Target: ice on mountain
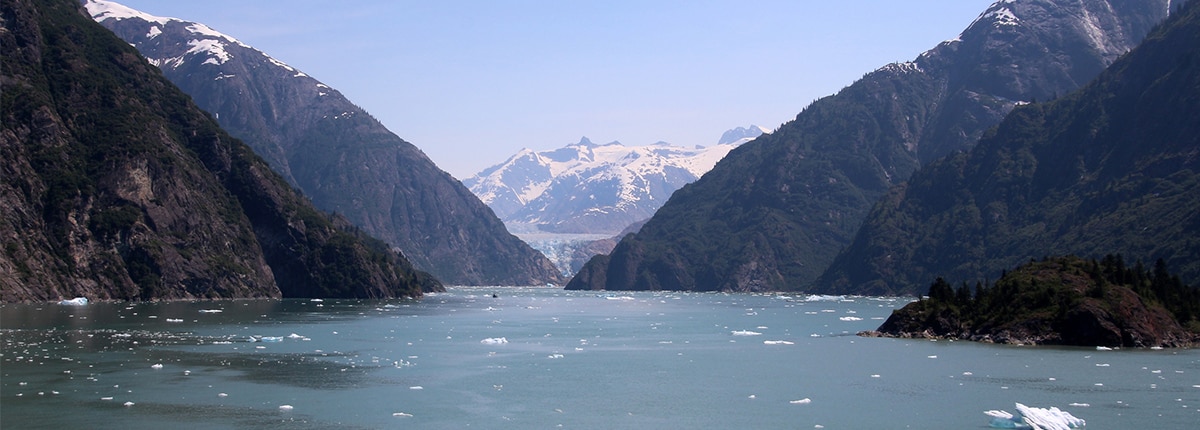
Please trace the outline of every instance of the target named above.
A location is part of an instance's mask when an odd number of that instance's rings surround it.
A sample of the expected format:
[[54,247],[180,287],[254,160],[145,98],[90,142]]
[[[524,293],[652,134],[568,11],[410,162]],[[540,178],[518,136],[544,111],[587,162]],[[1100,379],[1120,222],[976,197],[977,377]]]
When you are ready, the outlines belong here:
[[991,410],[983,412],[991,418],[988,426],[995,428],[1028,429],[1041,430],[1067,430],[1082,427],[1086,425],[1085,421],[1055,407],[1045,408],[1029,407],[1020,403],[1014,404],[1018,413],[1014,414],[1003,410]]
[[63,300],[59,302],[60,305],[73,306],[83,306],[88,304],[88,299],[85,297],[79,297],[67,300]]

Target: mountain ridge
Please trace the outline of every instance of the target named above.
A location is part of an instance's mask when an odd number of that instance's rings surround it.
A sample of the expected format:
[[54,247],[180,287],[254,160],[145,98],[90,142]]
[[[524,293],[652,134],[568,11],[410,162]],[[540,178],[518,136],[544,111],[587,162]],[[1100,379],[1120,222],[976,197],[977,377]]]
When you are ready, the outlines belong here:
[[417,267],[430,272],[447,283],[465,285],[543,285],[565,281],[549,260],[506,230],[502,222],[460,182],[436,166],[421,150],[387,130],[381,123],[332,88],[281,61],[206,26],[181,19],[156,17],[105,1],[87,0],[85,4],[95,19],[134,46],[171,80],[218,120],[224,128],[247,143],[292,185],[305,192],[319,208],[340,214],[365,231],[401,250]]
[[[568,284],[568,289],[770,291],[803,289],[817,279],[840,249],[848,244],[875,201],[926,163],[971,146],[1018,104],[1066,93],[1093,78],[1114,59],[1125,52],[1168,13],[1169,1],[1006,1],[995,2],[956,38],[942,43],[909,62],[889,64],[870,73],[834,95],[815,101],[771,134],[733,150],[704,177],[676,192],[637,234],[625,237],[610,254],[590,261]],[[1099,26],[1109,38],[1094,41],[1090,25]]]

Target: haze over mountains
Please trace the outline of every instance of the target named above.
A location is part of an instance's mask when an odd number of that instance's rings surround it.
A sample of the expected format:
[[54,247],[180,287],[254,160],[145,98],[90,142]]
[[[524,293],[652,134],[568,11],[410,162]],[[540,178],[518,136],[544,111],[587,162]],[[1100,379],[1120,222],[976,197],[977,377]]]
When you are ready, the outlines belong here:
[[1157,23],[1167,16],[1171,1],[1164,0],[1086,1],[1073,0],[1039,1],[1004,0],[993,4],[956,38],[943,43],[910,62],[890,64],[871,73],[835,95],[814,102],[777,131],[737,148],[700,180],[679,190],[636,234],[623,239],[610,255],[593,258],[569,283],[570,289],[643,289],[753,291],[805,289],[810,286],[852,238],[874,202],[922,166],[948,154],[967,149],[1017,105],[1064,95],[1098,75],[1104,68],[1133,47]]
[[428,271],[450,285],[540,285],[564,282],[562,277],[546,257],[506,231],[501,221],[460,182],[441,170],[416,147],[400,138],[334,89],[272,57],[204,25],[179,19],[157,17],[107,1],[91,0],[84,3],[94,18],[131,44],[206,111],[211,112],[224,129],[247,143],[291,184],[304,192],[317,207],[340,214],[362,229],[400,249],[418,267]]
[[761,127],[749,126],[726,131],[716,145],[687,148],[662,142],[645,146],[626,146],[618,142],[595,144],[585,137],[578,142],[555,150],[537,152],[525,149],[463,182],[512,229],[565,233],[614,235],[635,222],[647,219],[680,187],[695,180],[709,170],[732,149],[766,132]]

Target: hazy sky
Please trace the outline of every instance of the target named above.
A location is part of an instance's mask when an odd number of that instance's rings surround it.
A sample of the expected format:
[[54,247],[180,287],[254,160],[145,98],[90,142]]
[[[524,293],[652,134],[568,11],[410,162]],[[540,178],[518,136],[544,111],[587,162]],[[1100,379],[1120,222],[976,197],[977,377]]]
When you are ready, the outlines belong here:
[[205,23],[298,69],[336,89],[384,123],[393,132],[424,150],[441,168],[462,179],[506,159],[521,148],[554,149],[588,136],[592,141],[644,145],[660,141],[686,146],[715,144],[725,129],[756,124],[772,131],[816,99],[834,93],[869,72],[891,62],[911,60],[942,41],[958,36],[993,0],[895,0],[667,1],[663,0],[417,1],[374,0],[370,1],[117,0],[143,12]]

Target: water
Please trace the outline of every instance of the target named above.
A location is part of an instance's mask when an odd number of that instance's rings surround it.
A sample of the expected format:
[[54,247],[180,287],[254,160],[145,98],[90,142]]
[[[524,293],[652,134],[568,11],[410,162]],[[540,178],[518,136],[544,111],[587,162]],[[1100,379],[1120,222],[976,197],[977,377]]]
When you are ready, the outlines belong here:
[[1041,407],[1057,406],[1089,421],[1089,428],[1193,428],[1200,419],[1200,352],[1193,350],[1117,350],[1003,346],[961,342],[860,338],[852,333],[877,327],[904,300],[698,293],[594,293],[542,288],[457,288],[416,301],[236,301],[177,303],[0,306],[0,427],[7,428],[582,428],[852,428],[985,428],[988,408],[1012,410],[1014,401]]

